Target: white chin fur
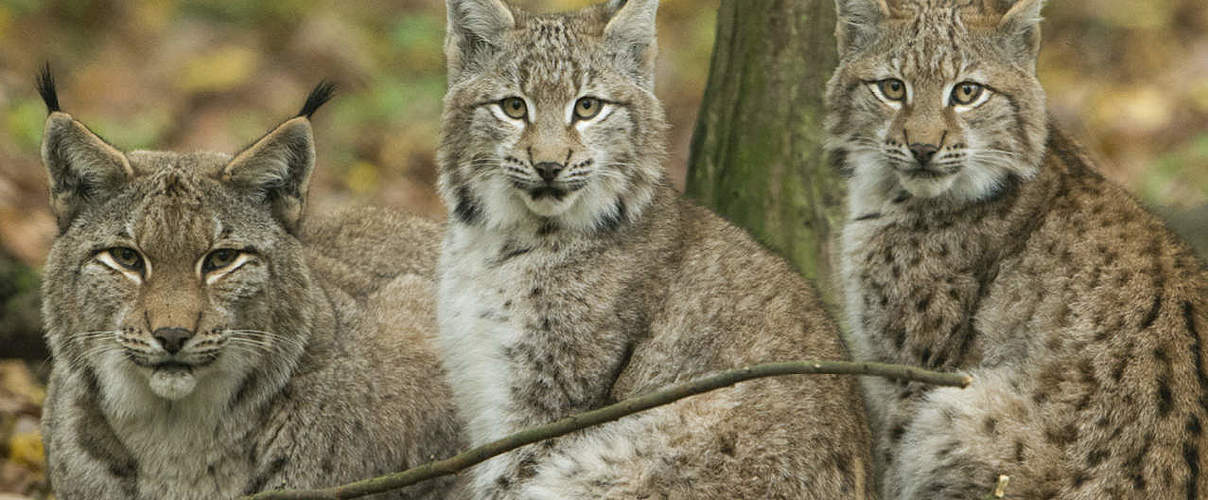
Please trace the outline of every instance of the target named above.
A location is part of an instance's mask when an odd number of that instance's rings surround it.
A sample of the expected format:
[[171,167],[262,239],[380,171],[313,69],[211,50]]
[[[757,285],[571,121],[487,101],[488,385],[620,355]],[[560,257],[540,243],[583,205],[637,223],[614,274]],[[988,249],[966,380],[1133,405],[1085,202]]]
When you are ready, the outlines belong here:
[[521,196],[529,210],[535,214],[542,217],[553,217],[561,215],[572,207],[580,194],[579,190],[566,195],[559,200],[549,196],[536,200],[526,193],[522,193]]
[[951,189],[957,178],[958,174],[949,175],[937,178],[930,178],[916,177],[906,174],[898,173],[899,184],[914,197],[919,198],[934,198],[946,193]]
[[191,369],[183,368],[158,368],[153,370],[149,381],[152,392],[161,397],[173,401],[177,401],[191,394],[196,386],[196,377]]

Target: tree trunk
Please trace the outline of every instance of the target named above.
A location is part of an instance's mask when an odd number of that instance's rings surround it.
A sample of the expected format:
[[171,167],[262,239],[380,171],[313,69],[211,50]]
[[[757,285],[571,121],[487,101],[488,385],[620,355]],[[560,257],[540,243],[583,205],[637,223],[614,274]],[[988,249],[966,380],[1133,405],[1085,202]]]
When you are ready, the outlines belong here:
[[817,283],[827,303],[834,305],[836,293],[832,284],[834,236],[841,223],[844,183],[836,171],[823,161],[823,97],[826,83],[837,62],[834,35],[835,17],[833,0],[722,0],[710,73],[693,140],[686,194],[751,232],[757,239],[790,261],[804,275]]

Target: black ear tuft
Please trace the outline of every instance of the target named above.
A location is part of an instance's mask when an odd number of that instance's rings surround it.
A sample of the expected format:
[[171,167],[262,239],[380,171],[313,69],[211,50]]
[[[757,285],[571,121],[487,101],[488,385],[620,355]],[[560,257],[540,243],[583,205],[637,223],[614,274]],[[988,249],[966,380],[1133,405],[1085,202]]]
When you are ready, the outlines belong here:
[[333,97],[336,88],[335,84],[327,80],[322,80],[310,93],[304,105],[296,116],[310,118],[319,108]]
[[48,113],[57,112],[61,110],[58,100],[54,78],[50,68],[49,62],[46,62],[36,78],[36,87],[44,102],[48,110]]

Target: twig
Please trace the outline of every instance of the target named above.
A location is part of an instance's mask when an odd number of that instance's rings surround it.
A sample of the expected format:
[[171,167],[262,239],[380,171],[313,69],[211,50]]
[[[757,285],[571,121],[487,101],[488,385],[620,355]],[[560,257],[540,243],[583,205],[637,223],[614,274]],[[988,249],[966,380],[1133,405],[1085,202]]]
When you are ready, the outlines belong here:
[[671,403],[684,398],[758,378],[795,374],[871,375],[900,380],[965,388],[972,382],[968,375],[940,373],[908,366],[866,362],[828,361],[800,361],[761,364],[719,373],[693,381],[682,383],[648,394],[628,399],[594,410],[570,416],[545,425],[526,429],[443,460],[432,462],[403,471],[334,487],[309,490],[278,490],[259,493],[245,498],[251,500],[326,500],[354,498],[401,488],[443,475],[453,474],[489,459],[520,447],[621,418],[639,412]]
[[1000,499],[1005,497],[1006,493],[1006,489],[1008,485],[1010,480],[1010,476],[1006,475],[999,475],[996,486],[992,496],[996,499]]

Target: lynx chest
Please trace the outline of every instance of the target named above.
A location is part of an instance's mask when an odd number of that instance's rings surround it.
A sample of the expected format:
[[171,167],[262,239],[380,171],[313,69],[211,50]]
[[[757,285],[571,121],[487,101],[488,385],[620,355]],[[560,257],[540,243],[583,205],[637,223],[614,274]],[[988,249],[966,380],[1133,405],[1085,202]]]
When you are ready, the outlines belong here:
[[502,436],[510,432],[517,417],[509,401],[516,378],[511,352],[524,336],[526,324],[534,321],[532,263],[523,248],[511,248],[504,237],[463,229],[452,229],[446,240],[439,267],[438,304],[439,346],[452,389],[472,440],[476,445]]
[[441,257],[438,293],[439,345],[451,387],[473,442],[477,445],[527,426],[547,422],[574,412],[596,407],[605,402],[627,350],[632,316],[624,305],[615,272],[608,272],[606,259],[586,257],[580,252],[530,246],[502,236],[466,228],[450,228]]

